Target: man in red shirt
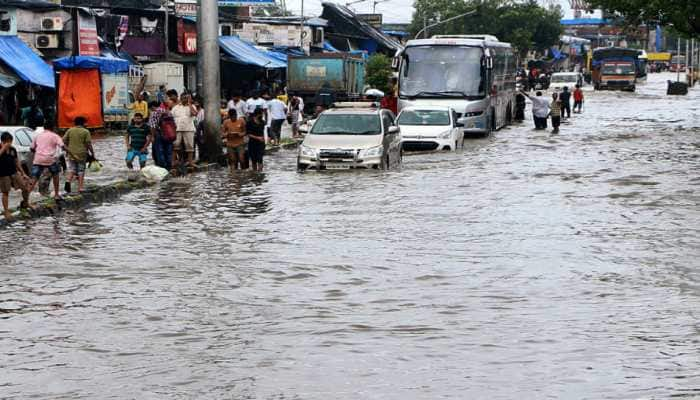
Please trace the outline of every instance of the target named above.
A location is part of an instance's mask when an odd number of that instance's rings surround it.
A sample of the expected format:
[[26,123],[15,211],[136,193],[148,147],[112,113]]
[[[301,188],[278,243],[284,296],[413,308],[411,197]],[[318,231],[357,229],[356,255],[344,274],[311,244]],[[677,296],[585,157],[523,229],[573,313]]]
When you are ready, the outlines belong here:
[[576,85],[575,89],[573,93],[574,101],[574,113],[581,113],[582,111],[582,107],[584,99],[583,91],[582,90],[580,86],[581,85]]

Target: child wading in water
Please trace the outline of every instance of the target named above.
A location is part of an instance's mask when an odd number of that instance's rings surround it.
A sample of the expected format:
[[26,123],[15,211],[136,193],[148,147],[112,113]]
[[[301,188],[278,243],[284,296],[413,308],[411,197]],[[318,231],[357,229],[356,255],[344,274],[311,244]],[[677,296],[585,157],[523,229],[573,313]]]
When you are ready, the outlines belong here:
[[28,189],[29,183],[29,179],[22,169],[16,149],[12,146],[13,140],[13,136],[8,132],[4,132],[0,137],[0,190],[2,193],[2,199],[3,213],[6,220],[11,220],[12,218],[9,208],[9,194],[12,189],[21,190],[23,199],[20,207],[25,208],[29,207],[29,193]]

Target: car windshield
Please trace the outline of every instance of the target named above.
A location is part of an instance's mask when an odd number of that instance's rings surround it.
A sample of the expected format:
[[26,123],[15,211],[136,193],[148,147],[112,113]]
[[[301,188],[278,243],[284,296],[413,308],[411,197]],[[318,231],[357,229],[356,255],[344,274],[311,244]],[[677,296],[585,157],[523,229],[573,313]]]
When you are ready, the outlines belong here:
[[577,76],[575,75],[552,75],[551,82],[556,83],[577,82]]
[[405,97],[476,97],[484,95],[484,85],[482,81],[482,70],[481,66],[482,54],[482,48],[460,46],[418,46],[406,48],[399,76],[400,96]]
[[29,147],[31,145],[32,139],[24,129],[20,129],[16,131],[15,131],[13,135],[17,143],[18,144],[25,147]]
[[619,75],[627,75],[636,73],[632,64],[605,64],[602,69],[602,74]]
[[448,111],[434,110],[404,110],[400,115],[398,121],[399,125],[435,126],[446,126],[450,124],[450,119]]
[[381,130],[380,119],[378,115],[366,114],[343,114],[327,113],[321,115],[314,124],[310,134],[317,135],[374,135],[381,134]]

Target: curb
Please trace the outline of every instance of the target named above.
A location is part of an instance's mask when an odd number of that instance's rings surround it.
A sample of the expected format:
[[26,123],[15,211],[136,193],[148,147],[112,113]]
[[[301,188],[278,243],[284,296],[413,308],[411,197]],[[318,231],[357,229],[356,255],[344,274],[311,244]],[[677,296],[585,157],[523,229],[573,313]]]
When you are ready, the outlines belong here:
[[[20,209],[11,210],[15,219],[10,222],[0,217],[0,230],[17,221],[35,219],[59,214],[65,210],[85,208],[100,204],[104,202],[113,200],[133,191],[157,185],[159,182],[148,181],[140,177],[134,181],[124,180],[102,186],[88,186],[86,191],[80,194],[66,196],[63,200],[57,203],[51,198],[40,201],[35,204],[33,209],[20,210]],[[266,148],[266,154],[276,153],[283,149],[293,149],[299,146],[300,140]],[[196,166],[191,174],[221,169],[227,165],[223,164],[211,163]],[[168,181],[172,176],[168,175],[161,183]]]

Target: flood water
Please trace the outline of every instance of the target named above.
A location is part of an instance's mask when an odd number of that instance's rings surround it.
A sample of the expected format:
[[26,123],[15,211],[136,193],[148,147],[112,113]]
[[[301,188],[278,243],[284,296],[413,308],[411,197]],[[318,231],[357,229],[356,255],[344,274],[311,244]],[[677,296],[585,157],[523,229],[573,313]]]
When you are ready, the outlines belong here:
[[665,75],[655,75],[635,93],[588,92],[584,115],[577,115],[555,136],[533,131],[531,121],[500,131],[488,138],[467,140],[464,152],[406,156],[403,170],[297,174],[293,150],[267,157],[267,171],[261,175],[216,171],[125,196],[114,203],[14,225],[0,232],[3,260],[0,269],[0,398],[17,399],[448,399],[641,399],[700,396],[700,88],[678,99],[665,96]]

